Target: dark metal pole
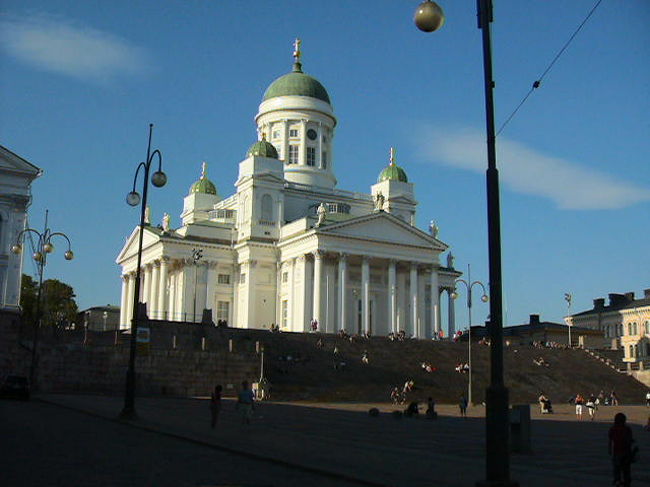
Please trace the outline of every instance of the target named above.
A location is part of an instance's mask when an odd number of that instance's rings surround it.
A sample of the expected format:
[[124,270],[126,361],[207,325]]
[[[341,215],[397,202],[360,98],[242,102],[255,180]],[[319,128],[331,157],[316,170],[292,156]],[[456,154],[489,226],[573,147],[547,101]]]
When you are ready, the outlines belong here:
[[141,212],[137,263],[135,284],[134,289],[133,308],[131,333],[129,363],[126,380],[124,407],[121,413],[121,417],[126,418],[132,418],[136,416],[135,409],[135,365],[139,311],[139,298],[141,275],[141,266],[144,228],[145,222],[145,213],[147,202],[147,196],[151,151],[151,144],[153,124],[150,124],[149,138],[148,145],[146,162],[144,166],[144,174],[143,193],[141,205]]
[[29,381],[31,389],[37,390],[36,378],[37,360],[37,348],[38,346],[42,307],[41,302],[42,297],[43,277],[45,262],[45,252],[41,250],[43,246],[41,241],[42,237],[39,237],[39,243],[40,249],[37,251],[43,254],[43,262],[37,262],[39,273],[39,285],[37,295],[37,304],[35,316],[31,359]]
[[488,167],[486,174],[489,258],[490,316],[489,326],[491,367],[490,382],[486,392],[486,482],[479,482],[479,485],[502,486],[519,485],[510,481],[508,393],[503,380],[502,305],[502,292],[500,216],[498,173],[496,165],[496,141],[493,93],[494,85],[492,67],[490,22],[492,22],[492,0],[477,0],[478,20],[479,27],[482,31],[487,141]]

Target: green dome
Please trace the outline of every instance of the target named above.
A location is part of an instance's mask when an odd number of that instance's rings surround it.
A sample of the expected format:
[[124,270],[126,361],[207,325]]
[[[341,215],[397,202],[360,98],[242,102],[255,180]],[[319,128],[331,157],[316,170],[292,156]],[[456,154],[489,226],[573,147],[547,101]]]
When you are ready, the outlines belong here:
[[207,163],[203,162],[202,167],[202,174],[199,180],[192,184],[190,188],[189,194],[198,193],[217,195],[217,191],[216,187],[207,177]]
[[378,183],[386,180],[391,180],[403,182],[408,182],[408,178],[404,170],[392,162],[387,167],[383,169],[378,178]]
[[278,159],[278,153],[275,147],[271,143],[267,141],[263,137],[263,139],[253,144],[249,149],[247,153],[247,157],[254,156],[258,156],[270,158]]
[[297,62],[294,65],[293,72],[284,75],[277,79],[269,86],[264,94],[263,101],[276,97],[285,96],[305,96],[315,98],[331,104],[329,96],[323,85],[316,79],[302,72],[301,63]]

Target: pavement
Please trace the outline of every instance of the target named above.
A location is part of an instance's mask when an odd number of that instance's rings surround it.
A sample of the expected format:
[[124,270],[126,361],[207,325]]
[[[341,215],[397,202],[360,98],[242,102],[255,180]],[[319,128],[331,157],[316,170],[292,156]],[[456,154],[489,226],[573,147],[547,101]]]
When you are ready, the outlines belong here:
[[[271,402],[258,403],[251,425],[242,425],[233,400],[226,399],[216,430],[211,430],[208,398],[136,398],[137,421],[122,421],[117,418],[122,406],[122,397],[48,394],[35,397],[44,404],[79,413],[126,430],[137,430],[150,436],[154,442],[172,439],[191,447],[255,463],[267,483],[253,485],[287,486],[292,485],[366,485],[387,487],[448,486],[469,486],[485,477],[484,410],[482,406],[470,407],[468,418],[458,418],[458,407],[451,405],[436,406],[440,418],[434,420],[405,418],[395,419],[390,413],[398,407],[388,404],[277,403]],[[532,453],[511,455],[511,477],[522,486],[573,486],[578,481],[595,487],[611,485],[611,466],[607,451],[607,433],[616,412],[625,412],[641,451],[641,461],[633,465],[633,485],[650,485],[650,463],[646,460],[650,447],[650,433],[642,429],[650,414],[650,409],[643,406],[601,407],[594,422],[587,417],[578,422],[570,405],[554,405],[555,415],[540,415],[537,406],[532,406]],[[370,417],[367,412],[373,406],[382,411],[378,417]],[[143,483],[123,484],[116,482],[105,485],[165,485],[161,483]],[[275,472],[273,468],[281,468],[292,475]],[[174,485],[222,485],[226,484],[178,484]],[[296,474],[306,476],[309,480],[295,478]]]

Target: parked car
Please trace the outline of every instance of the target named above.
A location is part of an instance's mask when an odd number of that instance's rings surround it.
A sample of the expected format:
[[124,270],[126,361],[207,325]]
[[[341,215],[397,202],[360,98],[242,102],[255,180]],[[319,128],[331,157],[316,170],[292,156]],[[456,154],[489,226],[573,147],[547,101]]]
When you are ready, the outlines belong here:
[[5,378],[5,380],[0,388],[0,398],[12,398],[16,399],[29,400],[30,396],[30,389],[27,377],[11,375]]

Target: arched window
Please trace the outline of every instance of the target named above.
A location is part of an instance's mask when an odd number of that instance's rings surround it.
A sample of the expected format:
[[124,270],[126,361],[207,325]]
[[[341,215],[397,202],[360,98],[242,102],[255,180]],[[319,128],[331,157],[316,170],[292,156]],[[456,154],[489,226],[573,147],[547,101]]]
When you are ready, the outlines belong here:
[[273,221],[273,202],[272,197],[268,194],[263,194],[261,201],[261,219],[267,221]]

